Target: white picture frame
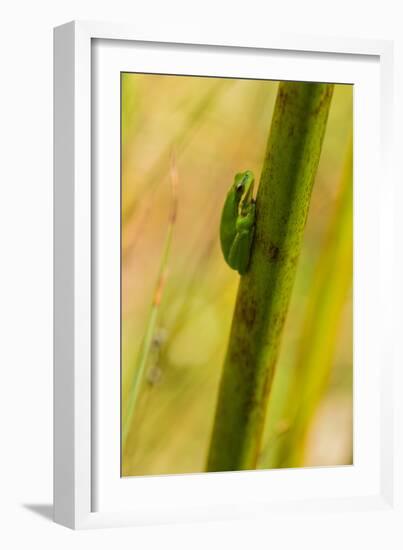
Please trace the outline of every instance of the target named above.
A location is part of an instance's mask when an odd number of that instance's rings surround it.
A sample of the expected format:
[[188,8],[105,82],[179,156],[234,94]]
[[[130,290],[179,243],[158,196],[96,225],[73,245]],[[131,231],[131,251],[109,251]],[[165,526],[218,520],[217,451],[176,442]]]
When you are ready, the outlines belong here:
[[[54,375],[54,521],[75,529],[96,527],[251,517],[257,514],[334,513],[344,511],[401,515],[395,504],[397,487],[394,472],[394,447],[393,350],[394,319],[390,307],[393,284],[393,155],[393,43],[388,41],[277,35],[253,38],[251,33],[225,42],[207,32],[196,38],[182,34],[153,36],[128,25],[82,22],[72,22],[55,29],[54,42],[55,186],[54,193],[55,291]],[[109,229],[118,222],[116,205],[120,200],[107,181],[116,177],[117,133],[110,130],[120,105],[113,105],[114,87],[95,101],[98,86],[108,90],[109,76],[124,69],[151,72],[224,75],[238,77],[242,70],[241,56],[249,61],[242,76],[267,76],[261,64],[269,55],[276,75],[284,79],[342,81],[343,77],[371,91],[367,102],[363,93],[354,107],[358,131],[355,136],[356,176],[369,182],[367,196],[355,191],[355,206],[359,213],[355,231],[362,255],[355,254],[355,267],[358,272],[358,320],[354,336],[368,342],[360,348],[369,368],[355,373],[355,431],[363,435],[353,441],[359,458],[350,469],[297,469],[284,472],[244,472],[132,478],[123,486],[120,479],[119,432],[119,385],[106,366],[99,369],[99,357],[115,357],[117,337],[116,303],[101,298],[115,293],[119,266],[118,239],[105,239],[105,219]],[[97,121],[99,101],[111,103],[109,121]],[[366,296],[370,298],[373,315],[383,319],[380,338],[379,325],[364,312]],[[99,282],[96,271],[108,264],[117,267]],[[109,334],[101,350],[95,334],[101,330]],[[99,194],[95,174],[106,175]],[[360,77],[354,77],[354,60],[361,61]],[[364,159],[369,150],[371,160],[366,169]],[[271,496],[258,490],[267,484]],[[109,155],[94,155],[107,148]],[[366,111],[371,122],[365,127]],[[106,141],[108,132],[116,141]],[[109,326],[103,324],[108,311]],[[99,256],[99,239],[104,252]],[[117,262],[104,262],[113,257]]]

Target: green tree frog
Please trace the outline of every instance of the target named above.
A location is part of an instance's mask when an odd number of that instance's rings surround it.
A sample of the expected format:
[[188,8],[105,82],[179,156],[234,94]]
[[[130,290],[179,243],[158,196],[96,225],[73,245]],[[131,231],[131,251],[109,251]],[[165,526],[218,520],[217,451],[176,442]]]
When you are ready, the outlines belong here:
[[232,185],[227,195],[222,212],[220,227],[220,235],[221,247],[225,260],[230,267],[242,275],[247,271],[249,265],[251,249],[254,235],[255,219],[255,201],[253,197],[254,179],[253,173],[249,170],[236,174]]

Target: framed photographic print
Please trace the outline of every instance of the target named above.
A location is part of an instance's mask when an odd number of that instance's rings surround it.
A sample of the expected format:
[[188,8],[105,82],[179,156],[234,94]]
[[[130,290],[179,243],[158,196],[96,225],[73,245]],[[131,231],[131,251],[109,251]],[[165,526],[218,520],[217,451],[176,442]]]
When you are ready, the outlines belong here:
[[393,72],[392,42],[277,35],[224,41],[207,35],[200,43],[184,35],[152,37],[124,25],[73,22],[55,29],[55,521],[74,528],[228,518],[281,513],[387,510],[394,515],[393,446],[393,361],[392,350],[393,316],[388,316],[387,294],[393,286],[391,268],[393,229],[389,223],[393,192],[391,173]]

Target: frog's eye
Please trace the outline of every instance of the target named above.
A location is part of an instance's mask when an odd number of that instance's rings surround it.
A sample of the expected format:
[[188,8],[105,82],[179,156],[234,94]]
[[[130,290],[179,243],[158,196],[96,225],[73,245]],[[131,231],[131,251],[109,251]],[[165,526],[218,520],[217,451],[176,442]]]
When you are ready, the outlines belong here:
[[236,190],[237,192],[238,190],[238,192],[242,190],[243,188],[243,184],[242,182],[238,184],[237,183]]

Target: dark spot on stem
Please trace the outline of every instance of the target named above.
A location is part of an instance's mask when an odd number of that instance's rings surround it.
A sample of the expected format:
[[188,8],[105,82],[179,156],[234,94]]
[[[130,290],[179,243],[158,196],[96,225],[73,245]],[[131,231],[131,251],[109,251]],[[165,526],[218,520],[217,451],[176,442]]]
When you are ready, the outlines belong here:
[[256,305],[254,302],[250,301],[242,300],[240,304],[240,311],[241,317],[244,321],[247,326],[251,327],[254,323],[256,316]]
[[278,260],[279,256],[279,247],[278,247],[272,243],[269,243],[268,252],[268,256],[270,261],[274,261]]

